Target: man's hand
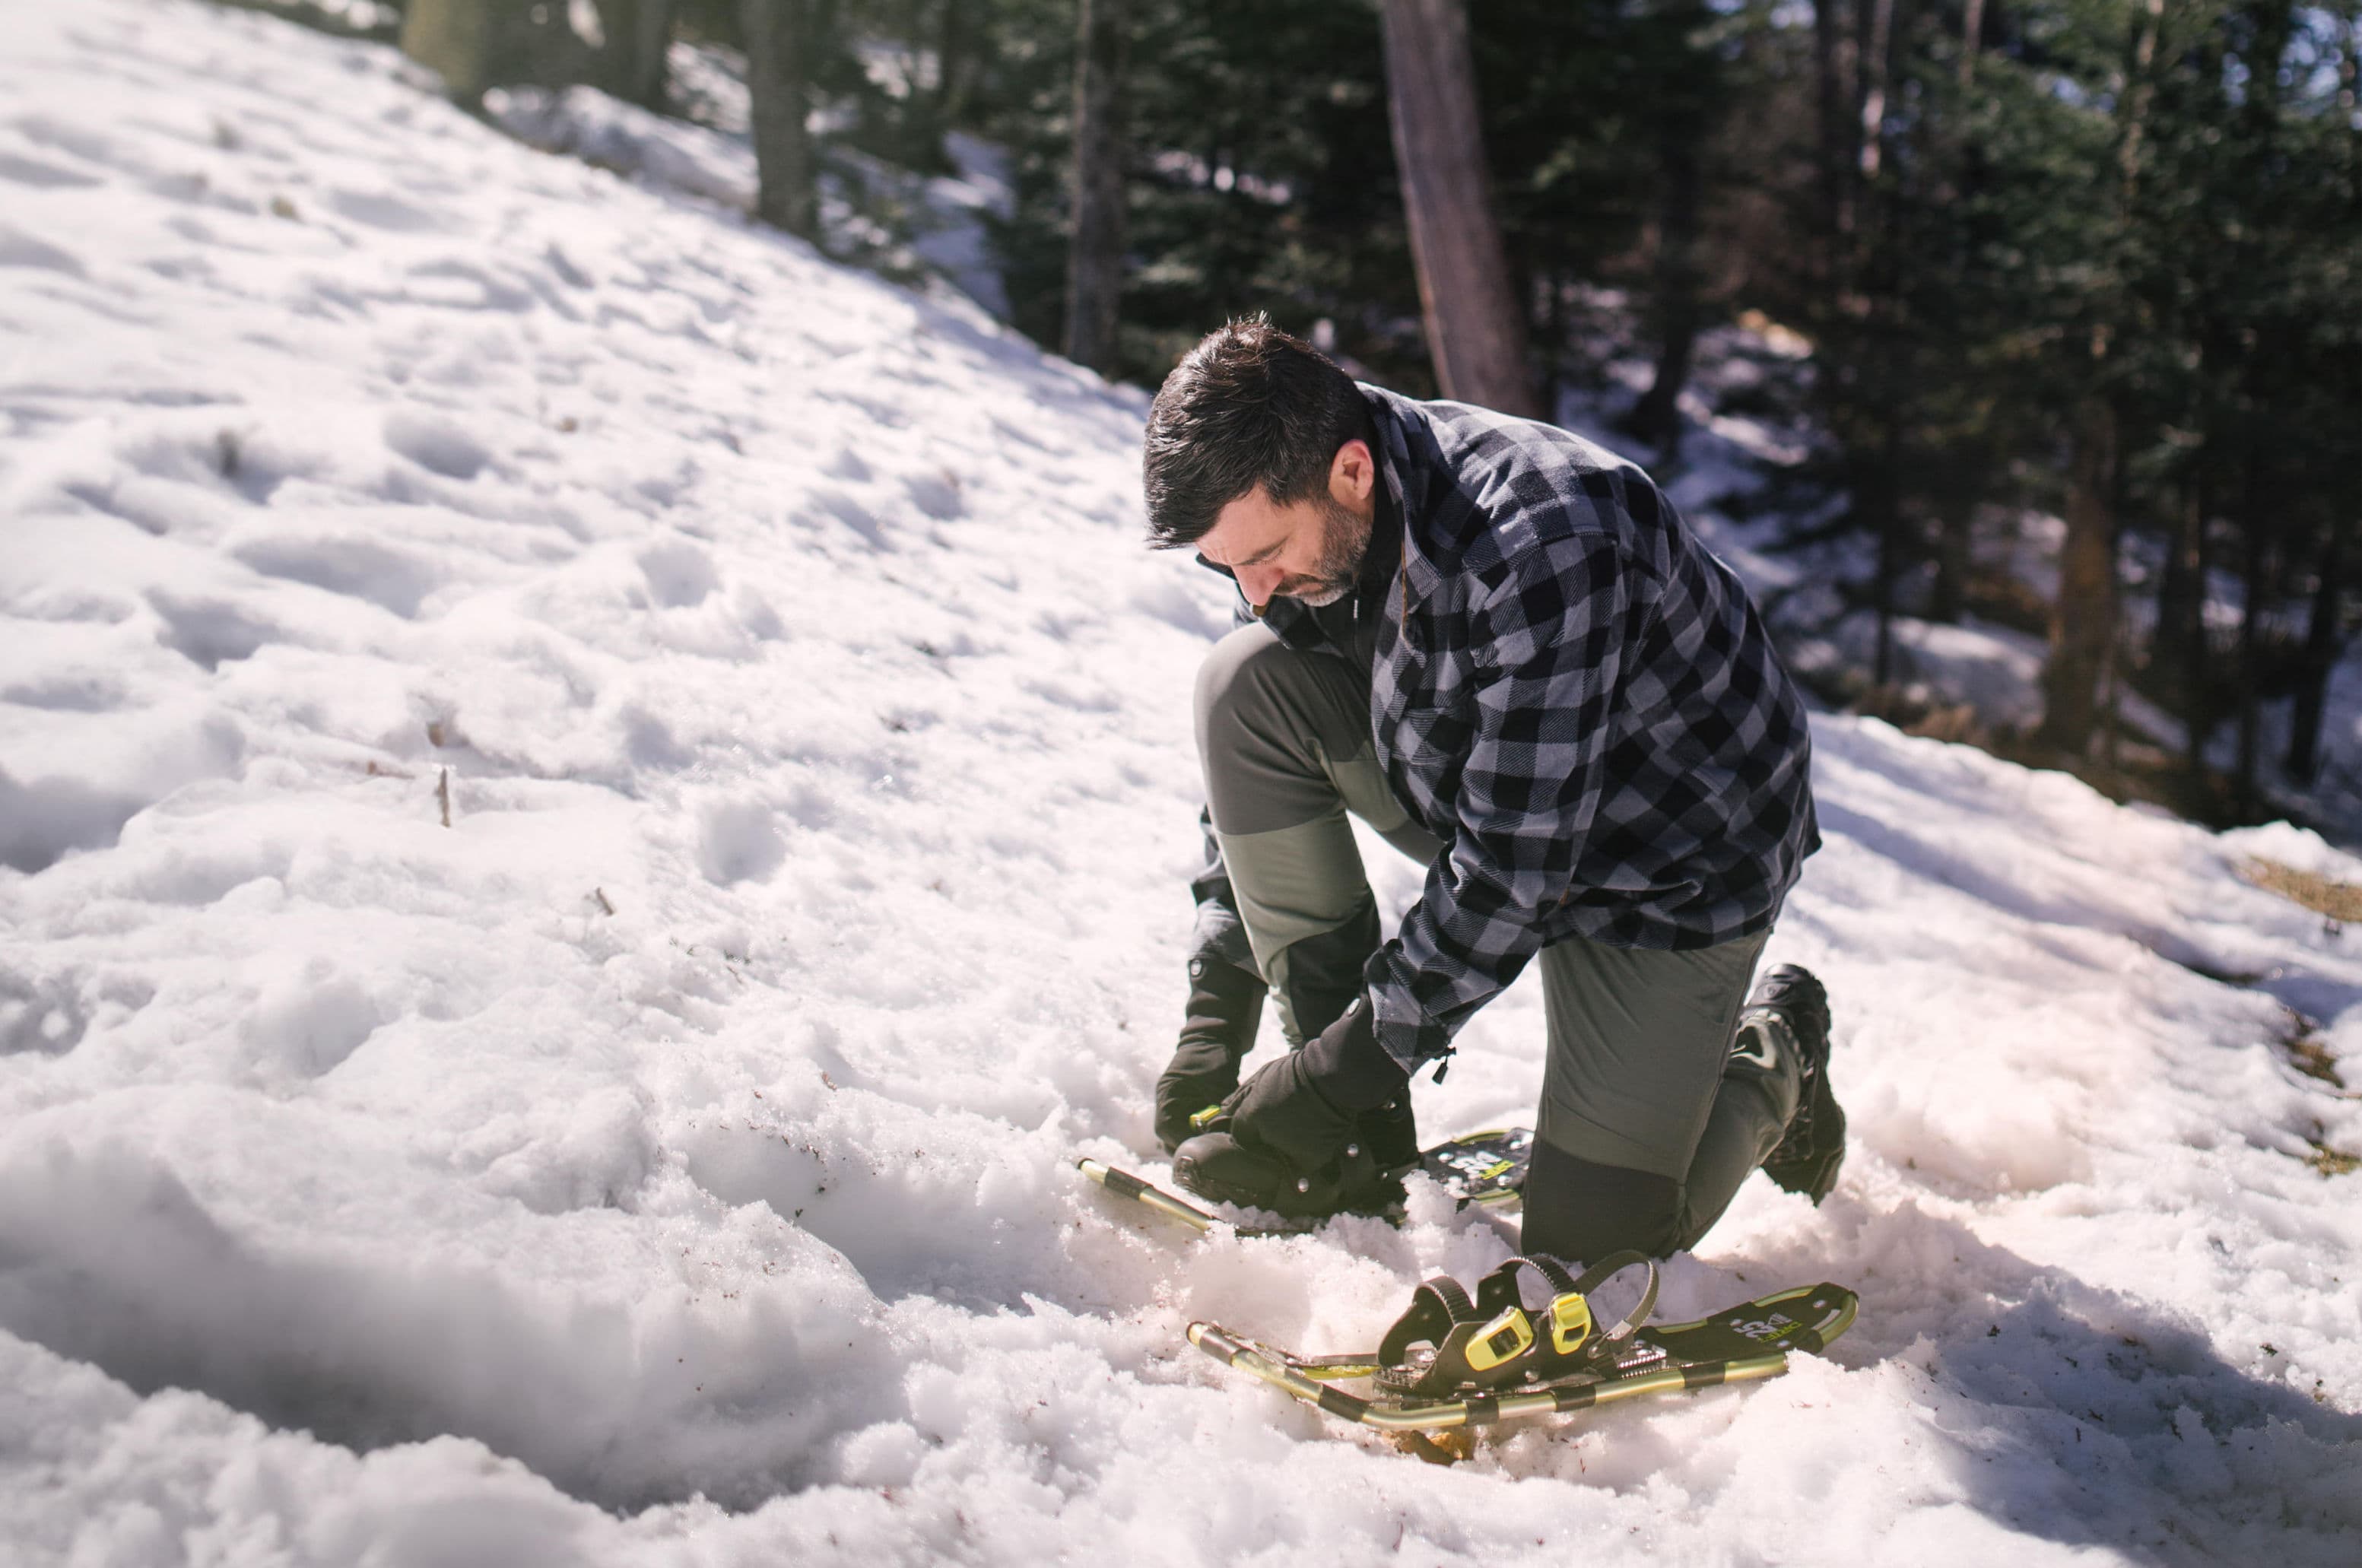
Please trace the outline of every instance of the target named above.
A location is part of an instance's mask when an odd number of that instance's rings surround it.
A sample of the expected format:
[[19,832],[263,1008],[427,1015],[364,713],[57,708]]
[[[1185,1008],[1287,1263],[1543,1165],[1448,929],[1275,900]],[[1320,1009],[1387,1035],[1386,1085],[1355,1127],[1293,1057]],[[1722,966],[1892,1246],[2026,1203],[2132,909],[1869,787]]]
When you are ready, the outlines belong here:
[[1226,1042],[1213,1039],[1184,1040],[1156,1085],[1153,1132],[1168,1154],[1198,1131],[1189,1120],[1198,1112],[1220,1104],[1239,1088],[1239,1056],[1229,1050]]
[[1226,1099],[1239,1086],[1239,1064],[1252,1045],[1265,985],[1260,976],[1202,952],[1190,961],[1191,992],[1178,1047],[1156,1086],[1153,1132],[1168,1154],[1198,1130],[1190,1126],[1190,1117]]
[[1222,1105],[1223,1118],[1231,1135],[1247,1147],[1278,1155],[1300,1172],[1317,1172],[1337,1156],[1352,1138],[1356,1118],[1340,1110],[1322,1094],[1307,1062],[1308,1052],[1299,1049],[1260,1069]]
[[1367,996],[1358,998],[1323,1033],[1289,1055],[1259,1070],[1222,1106],[1231,1133],[1242,1143],[1281,1154],[1300,1171],[1310,1172],[1325,1166],[1351,1141],[1362,1114],[1406,1090],[1408,1077],[1376,1042]]

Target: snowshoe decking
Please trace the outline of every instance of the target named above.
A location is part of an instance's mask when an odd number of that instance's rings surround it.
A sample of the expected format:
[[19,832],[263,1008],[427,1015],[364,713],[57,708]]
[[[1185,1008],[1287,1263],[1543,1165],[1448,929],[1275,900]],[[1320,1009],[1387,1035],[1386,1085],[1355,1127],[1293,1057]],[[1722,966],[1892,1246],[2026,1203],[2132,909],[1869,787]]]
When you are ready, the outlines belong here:
[[[1417,1166],[1451,1193],[1462,1208],[1505,1209],[1518,1204],[1534,1136],[1528,1128],[1483,1130],[1442,1142],[1420,1152]],[[1076,1169],[1109,1191],[1202,1232],[1221,1221],[1218,1216],[1196,1202],[1123,1170],[1087,1157],[1076,1159]],[[1319,1227],[1326,1216],[1286,1220],[1280,1225],[1242,1231],[1247,1234],[1293,1234]],[[1348,1212],[1370,1212],[1355,1207]],[[1396,1210],[1381,1207],[1381,1214]]]
[[1473,1132],[1423,1150],[1418,1164],[1429,1176],[1457,1196],[1462,1206],[1504,1207],[1519,1203],[1525,1176],[1530,1162],[1534,1133],[1529,1128],[1517,1127]]
[[[1655,1265],[1635,1254],[1620,1254],[1573,1281],[1551,1260],[1514,1258],[1481,1283],[1474,1302],[1451,1279],[1428,1281],[1376,1353],[1303,1357],[1260,1343],[1207,1321],[1191,1323],[1187,1338],[1208,1354],[1330,1414],[1382,1430],[1413,1432],[1478,1427],[1595,1408],[1651,1395],[1779,1376],[1787,1370],[1789,1351],[1820,1352],[1851,1325],[1859,1307],[1853,1292],[1828,1283],[1773,1293],[1687,1323],[1650,1326],[1644,1322],[1655,1299]],[[1602,1331],[1590,1312],[1590,1295],[1614,1275],[1636,1265],[1649,1271],[1641,1300],[1617,1325]],[[1529,1310],[1518,1297],[1516,1276],[1521,1269],[1542,1273],[1555,1292],[1547,1307]],[[1351,1394],[1334,1385],[1358,1380],[1371,1384],[1368,1395]]]

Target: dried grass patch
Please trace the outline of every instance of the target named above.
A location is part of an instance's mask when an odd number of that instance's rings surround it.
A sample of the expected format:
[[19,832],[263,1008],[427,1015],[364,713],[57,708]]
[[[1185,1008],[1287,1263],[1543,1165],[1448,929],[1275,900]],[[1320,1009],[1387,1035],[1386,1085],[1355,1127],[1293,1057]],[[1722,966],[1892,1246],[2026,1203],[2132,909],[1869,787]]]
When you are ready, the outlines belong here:
[[2340,923],[2362,921],[2362,886],[2337,881],[2261,857],[2251,857],[2238,867],[2239,876],[2252,885],[2277,894]]

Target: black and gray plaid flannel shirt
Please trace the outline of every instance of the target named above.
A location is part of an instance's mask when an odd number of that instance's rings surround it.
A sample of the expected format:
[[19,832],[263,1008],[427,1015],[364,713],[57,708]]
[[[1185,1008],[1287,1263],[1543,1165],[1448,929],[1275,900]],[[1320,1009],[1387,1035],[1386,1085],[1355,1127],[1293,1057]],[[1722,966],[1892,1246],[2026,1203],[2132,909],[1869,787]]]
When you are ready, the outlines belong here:
[[[1539,947],[1572,935],[1637,949],[1696,949],[1767,928],[1819,840],[1810,788],[1807,716],[1742,585],[1691,534],[1672,504],[1640,469],[1571,432],[1450,402],[1420,403],[1365,385],[1380,450],[1387,526],[1399,518],[1399,567],[1362,591],[1385,594],[1371,669],[1371,719],[1377,756],[1401,802],[1448,845],[1396,933],[1372,956],[1364,972],[1381,1043],[1407,1071],[1450,1053],[1457,1029],[1514,978]],[[1246,950],[1219,852],[1198,879],[1199,944],[1240,963]],[[1291,646],[1336,649],[1315,611],[1279,598],[1264,619]]]

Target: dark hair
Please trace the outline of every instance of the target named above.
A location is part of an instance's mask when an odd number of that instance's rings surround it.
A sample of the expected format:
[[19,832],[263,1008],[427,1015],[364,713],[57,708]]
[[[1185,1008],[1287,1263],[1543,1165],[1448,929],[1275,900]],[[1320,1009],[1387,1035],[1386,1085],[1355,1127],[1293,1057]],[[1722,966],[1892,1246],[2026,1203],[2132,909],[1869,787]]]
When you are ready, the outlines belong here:
[[1348,441],[1372,433],[1366,403],[1352,378],[1310,345],[1277,328],[1261,312],[1209,333],[1175,366],[1153,401],[1144,440],[1143,480],[1151,544],[1159,549],[1191,547],[1213,527],[1223,507],[1259,486],[1281,505],[1324,494],[1335,453]]

